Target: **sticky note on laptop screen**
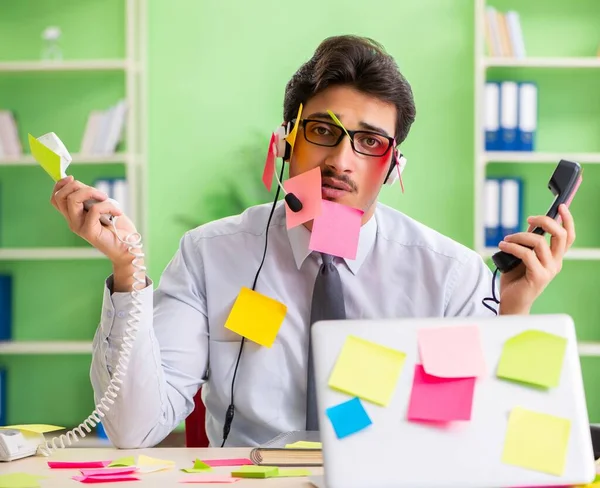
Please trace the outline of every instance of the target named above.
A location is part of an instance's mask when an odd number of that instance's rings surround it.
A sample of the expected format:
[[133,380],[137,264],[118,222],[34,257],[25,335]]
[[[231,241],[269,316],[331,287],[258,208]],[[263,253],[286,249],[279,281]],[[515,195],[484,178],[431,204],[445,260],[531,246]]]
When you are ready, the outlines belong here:
[[527,469],[559,476],[563,474],[565,466],[571,428],[571,423],[569,419],[554,416],[546,413],[538,412],[515,406],[511,411],[506,432],[502,459],[503,463],[519,466]]
[[406,358],[406,354],[400,351],[355,336],[349,335],[346,340],[335,364],[328,383],[331,388],[342,392],[382,406],[387,406],[391,399],[394,392]]
[[527,330],[508,339],[504,344],[497,371],[497,377],[548,388],[558,386],[560,379],[567,342],[566,338],[538,330]]

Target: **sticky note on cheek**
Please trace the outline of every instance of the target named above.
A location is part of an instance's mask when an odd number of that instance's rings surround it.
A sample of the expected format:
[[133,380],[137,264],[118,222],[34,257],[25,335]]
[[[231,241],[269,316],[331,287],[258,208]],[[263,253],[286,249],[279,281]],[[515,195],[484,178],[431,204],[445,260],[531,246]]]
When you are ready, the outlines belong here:
[[302,209],[298,212],[293,212],[286,203],[286,225],[288,229],[297,226],[314,219],[320,215],[322,211],[322,193],[321,170],[319,166],[311,170],[284,181],[283,186],[288,193],[292,193],[299,199],[302,204]]

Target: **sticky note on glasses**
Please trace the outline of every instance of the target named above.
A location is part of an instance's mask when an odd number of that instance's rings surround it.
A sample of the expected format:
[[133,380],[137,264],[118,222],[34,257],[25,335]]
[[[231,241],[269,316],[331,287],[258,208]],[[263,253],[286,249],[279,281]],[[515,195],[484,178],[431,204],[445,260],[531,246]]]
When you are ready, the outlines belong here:
[[28,137],[31,153],[34,158],[50,176],[55,182],[67,176],[66,170],[72,160],[71,156],[62,142],[54,133],[49,133],[37,138],[28,133]]
[[297,116],[294,125],[292,129],[286,138],[286,141],[290,144],[291,148],[292,152],[293,150],[297,134],[299,124],[301,117],[303,106],[304,105],[300,104]]
[[348,259],[355,259],[357,254],[363,211],[358,209],[327,200],[322,200],[322,207],[321,214],[314,219],[313,226],[309,243],[309,249]]
[[276,337],[285,317],[287,311],[287,307],[278,301],[252,290],[243,286],[234,304],[225,324],[226,328],[254,342],[266,347],[271,347]]
[[292,228],[314,219],[322,214],[322,191],[321,170],[319,166],[310,170],[300,174],[283,182],[284,189],[289,193],[293,193],[298,198],[302,204],[302,209],[298,212],[293,212],[285,202],[286,214],[286,225],[288,229]]

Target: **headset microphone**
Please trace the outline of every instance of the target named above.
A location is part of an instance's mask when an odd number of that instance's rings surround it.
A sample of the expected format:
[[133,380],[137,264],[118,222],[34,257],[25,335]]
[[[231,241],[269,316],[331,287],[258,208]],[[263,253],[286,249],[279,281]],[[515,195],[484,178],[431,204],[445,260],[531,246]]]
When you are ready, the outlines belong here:
[[279,186],[284,194],[284,199],[288,205],[291,210],[296,213],[302,210],[303,206],[300,200],[292,193],[287,192],[284,188],[275,170],[275,175]]

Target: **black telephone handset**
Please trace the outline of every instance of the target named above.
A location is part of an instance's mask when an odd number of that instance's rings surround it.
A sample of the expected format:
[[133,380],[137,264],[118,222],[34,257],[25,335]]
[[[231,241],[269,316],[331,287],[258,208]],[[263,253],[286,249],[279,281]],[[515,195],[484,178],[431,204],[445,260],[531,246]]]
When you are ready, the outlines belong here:
[[[559,206],[564,203],[569,206],[582,180],[582,167],[576,162],[561,160],[556,168],[549,181],[548,186],[555,198],[550,207],[546,215],[554,219],[559,217],[558,210]],[[500,272],[505,273],[510,271],[521,263],[521,259],[517,258],[511,254],[503,251],[499,251],[492,256],[492,260]],[[536,227],[531,232],[541,235],[545,235],[545,231],[540,227]]]

